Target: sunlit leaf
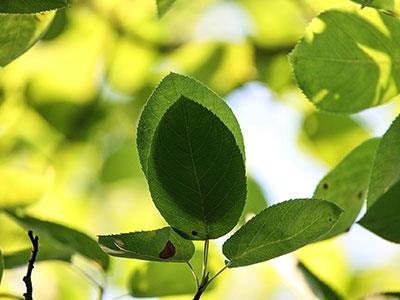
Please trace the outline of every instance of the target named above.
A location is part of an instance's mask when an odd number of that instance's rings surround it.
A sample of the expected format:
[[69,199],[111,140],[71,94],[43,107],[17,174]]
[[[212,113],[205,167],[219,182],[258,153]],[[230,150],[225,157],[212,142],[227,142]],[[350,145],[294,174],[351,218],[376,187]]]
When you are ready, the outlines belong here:
[[311,199],[297,199],[276,204],[267,208],[248,222],[226,241],[223,246],[223,253],[230,261],[230,267],[240,267],[262,262],[289,253],[317,240],[320,236],[329,232],[338,220],[342,212],[341,209],[332,203],[326,201]]
[[172,73],[162,80],[149,99],[142,113],[138,128],[137,139],[137,143],[140,159],[144,173],[147,175],[148,162],[153,138],[160,120],[167,110],[183,96],[202,105],[218,117],[221,121],[232,133],[243,157],[245,156],[243,139],[239,125],[233,113],[226,103],[215,93],[199,82],[189,77]]
[[247,194],[245,206],[243,210],[242,215],[239,221],[241,225],[245,224],[247,218],[251,217],[259,213],[268,206],[268,202],[264,195],[264,193],[261,187],[255,179],[247,175]]
[[309,99],[320,109],[328,111],[352,113],[387,102],[400,93],[400,74],[398,60],[398,49],[400,49],[400,19],[392,17],[373,9],[366,8],[362,10],[351,11],[331,10],[324,12],[318,17],[314,19],[306,31],[305,37],[300,41],[291,55],[291,60],[298,85]]
[[[70,249],[61,247],[58,245],[50,243],[44,243],[40,239],[40,250],[36,258],[36,262],[49,261],[59,261],[70,262],[75,252]],[[25,266],[28,262],[31,256],[32,251],[31,247],[13,252],[7,252],[3,254],[4,260],[4,265],[5,269],[10,269]]]
[[103,250],[110,255],[120,257],[130,258],[153,261],[166,262],[186,262],[190,260],[194,253],[195,249],[192,242],[184,239],[170,227],[166,227],[158,230],[127,233],[112,235],[105,235],[99,236],[98,242]]
[[361,8],[368,7],[366,6],[371,7],[383,10],[384,11],[390,13],[398,13],[400,6],[397,2],[399,1],[395,0],[352,0],[352,1],[361,5]]
[[400,181],[390,187],[390,189],[377,199],[372,206],[368,207],[367,211],[363,218],[358,222],[361,225],[370,231],[385,239],[396,243],[400,243],[400,213],[399,215],[400,207]]
[[54,242],[59,246],[70,250],[96,262],[105,269],[107,269],[109,264],[109,257],[101,250],[96,241],[84,233],[57,223],[45,221],[26,215],[18,214],[11,211],[7,211],[7,214],[15,220],[20,225],[29,230],[33,230],[39,237],[43,237],[50,242]]
[[2,0],[0,8],[0,13],[22,14],[26,14],[37,13],[66,7],[71,4],[71,0],[12,0]]
[[161,119],[153,139],[152,149],[148,167],[148,181],[153,200],[160,212],[170,225],[190,239],[210,239],[217,238],[229,232],[237,223],[244,207],[246,194],[246,179],[243,158],[234,137],[227,127],[209,110],[197,103],[186,98],[180,98],[164,115]]
[[171,7],[174,4],[175,0],[157,0],[157,4],[158,16],[161,18]]
[[301,262],[299,262],[298,267],[302,273],[308,284],[317,298],[321,300],[339,300],[343,299],[339,294],[335,292],[332,288],[325,283],[314,274]]
[[400,116],[398,116],[387,131],[383,136],[377,150],[371,176],[371,180],[369,188],[367,202],[368,208],[372,206],[382,194],[386,192],[393,184],[400,180]]
[[323,199],[334,203],[344,211],[339,220],[330,232],[325,235],[321,236],[321,240],[333,237],[346,231],[352,226],[360,211],[364,202],[368,188],[372,166],[377,148],[379,144],[379,139],[370,139],[360,145],[351,152],[333,169],[319,182],[313,196],[314,198]]
[[[0,66],[5,66],[28,50],[30,48],[36,43],[45,31],[50,23],[55,13],[43,13],[41,14],[0,14]],[[11,0],[8,2],[19,2]]]
[[315,157],[322,160],[330,165],[335,165],[348,153],[358,145],[369,137],[369,132],[361,126],[361,124],[349,116],[343,115],[320,112],[318,111],[306,115],[302,125],[302,129],[299,136],[299,143],[302,146]]

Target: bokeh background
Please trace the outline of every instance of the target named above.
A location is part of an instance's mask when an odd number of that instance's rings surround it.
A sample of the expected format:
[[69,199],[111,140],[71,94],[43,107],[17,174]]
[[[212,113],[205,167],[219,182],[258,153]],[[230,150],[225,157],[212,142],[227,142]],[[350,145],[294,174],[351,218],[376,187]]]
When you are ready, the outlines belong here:
[[[189,75],[205,83],[226,99],[240,121],[246,146],[248,174],[258,182],[269,204],[289,199],[310,197],[320,179],[353,148],[370,137],[382,135],[400,110],[397,102],[349,116],[318,112],[295,86],[287,56],[313,16],[329,7],[354,5],[348,0],[239,0],[235,1],[209,0],[178,0],[170,11],[161,19],[157,18],[155,0],[78,0],[68,9],[59,10],[41,41],[21,57],[0,70],[0,201],[11,203],[22,200],[31,204],[27,210],[35,216],[68,225],[92,235],[160,228],[165,223],[152,203],[144,176],[140,169],[135,141],[138,118],[145,101],[160,80],[171,71]],[[400,289],[400,248],[381,239],[356,225],[347,234],[331,240],[308,246],[292,254],[256,266],[226,271],[203,299],[313,299],[296,268],[296,259],[301,259],[314,272],[348,299],[357,299],[369,293]],[[83,269],[99,280],[96,270],[84,259],[76,257],[74,266],[61,262],[39,262],[34,271],[34,286],[37,300],[97,299],[97,288],[76,269]],[[135,270],[144,268],[144,262],[113,258],[104,299],[109,300],[126,293],[130,274]],[[30,246],[25,231],[0,214],[0,250],[13,251]],[[0,290],[22,294],[24,290],[22,279],[25,268],[6,271]],[[223,240],[213,243],[213,260],[218,267],[224,263],[218,250]],[[192,299],[189,295],[169,299]]]

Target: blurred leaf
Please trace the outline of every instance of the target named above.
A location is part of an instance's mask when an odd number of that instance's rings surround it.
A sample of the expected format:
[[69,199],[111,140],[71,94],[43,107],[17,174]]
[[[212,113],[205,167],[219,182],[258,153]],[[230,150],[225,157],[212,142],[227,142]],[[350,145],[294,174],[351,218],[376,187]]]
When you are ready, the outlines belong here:
[[60,9],[56,11],[55,16],[50,24],[48,29],[41,39],[41,41],[49,41],[53,40],[61,35],[66,30],[68,22],[67,13],[67,9]]
[[42,12],[66,7],[71,4],[71,0],[16,0],[1,0],[0,13],[23,14],[29,14]]
[[[324,12],[312,21],[311,25],[307,28],[305,36],[298,44],[290,56],[297,82],[299,86],[307,97],[320,109],[333,112],[354,113],[370,107],[382,104],[394,98],[400,91],[400,75],[398,63],[398,50],[400,46],[400,20],[372,9],[349,11],[332,10]],[[340,43],[337,42],[340,36]]]
[[243,210],[242,215],[239,221],[239,224],[242,225],[246,223],[246,219],[250,216],[256,215],[266,208],[268,205],[267,199],[265,198],[264,193],[261,187],[255,179],[247,175],[247,194],[245,206]]
[[400,135],[400,116],[398,116],[383,136],[377,150],[375,159],[372,171],[370,184],[368,193],[367,204],[368,208],[372,207],[372,206],[382,194],[386,192],[393,184],[400,180],[400,149],[399,145]]
[[161,229],[149,231],[136,232],[104,236],[99,236],[98,242],[103,250],[110,255],[120,257],[139,259],[144,260],[164,262],[186,262],[190,260],[194,253],[195,249],[192,242],[183,238],[170,227],[165,227]]
[[159,15],[160,19],[171,7],[174,4],[175,0],[157,0],[158,17]]
[[[0,14],[0,66],[5,66],[31,48],[39,39],[44,33],[51,21],[55,13],[42,13],[40,14]],[[17,1],[11,0],[8,1],[14,3]]]
[[172,264],[164,264],[157,262],[150,262],[135,271],[130,278],[129,286],[130,296],[141,298],[152,297],[159,297],[192,294],[196,294],[196,287],[193,275],[186,264],[170,263]]
[[350,116],[344,115],[334,114],[319,112],[313,112],[305,116],[299,138],[300,145],[305,147],[315,157],[319,158],[330,165],[335,165],[348,153],[358,145],[369,137],[369,132]]
[[[59,261],[70,262],[72,259],[74,252],[67,248],[60,247],[59,245],[54,245],[51,243],[43,243],[42,238],[40,241],[40,250],[37,255],[36,262],[49,261],[55,260]],[[25,266],[28,262],[31,256],[32,251],[31,247],[17,251],[4,253],[4,265],[5,269],[10,269]]]
[[48,182],[46,176],[43,175],[28,169],[22,169],[10,166],[2,166],[0,169],[0,176],[1,180],[0,189],[0,209],[21,207],[29,205],[39,200],[45,192]]
[[377,199],[372,206],[368,208],[366,213],[363,218],[358,223],[370,231],[385,239],[396,243],[400,243],[400,213],[399,215],[400,207],[400,181],[390,187],[390,189]]
[[243,139],[239,125],[234,115],[228,105],[217,95],[201,83],[189,77],[172,73],[162,80],[149,99],[142,113],[138,127],[137,140],[138,150],[143,171],[147,177],[148,163],[152,142],[155,132],[160,120],[165,113],[172,105],[183,97],[196,102],[208,109],[219,118],[222,122],[232,133],[243,157],[245,156]]
[[314,294],[318,299],[323,300],[339,300],[344,299],[339,295],[330,287],[325,283],[322,281],[314,274],[301,262],[299,262],[298,267],[303,274],[303,275]]
[[376,151],[379,144],[379,139],[370,139],[363,143],[352,151],[333,169],[319,182],[313,196],[314,198],[327,200],[335,204],[344,211],[338,221],[330,232],[320,237],[321,240],[327,239],[333,237],[346,231],[350,228],[356,219],[364,203],[369,183],[371,171]]
[[3,275],[4,265],[4,261],[3,256],[1,250],[0,251],[0,286],[1,284],[2,277]]
[[246,178],[243,158],[232,134],[226,126],[210,111],[196,102],[182,97],[163,115],[153,138],[151,154],[148,164],[148,181],[153,200],[160,212],[170,225],[190,239],[212,239],[217,238],[227,233],[237,224],[245,204],[246,192]]
[[385,293],[381,293],[368,296],[362,299],[365,300],[395,300],[400,299],[400,292],[387,292]]
[[338,220],[342,212],[340,208],[330,202],[312,199],[297,199],[276,204],[267,208],[257,215],[243,226],[224,243],[223,248],[223,253],[230,261],[230,268],[245,266],[269,260],[276,257],[289,253],[317,240],[320,236],[330,231]]
[[109,258],[99,247],[95,240],[94,240],[86,234],[68,227],[53,222],[43,221],[27,215],[22,215],[11,211],[7,211],[7,214],[15,220],[20,225],[29,230],[33,230],[40,238],[42,237],[49,241],[54,243],[61,247],[80,254],[87,258],[92,260],[99,264],[105,271],[109,265]]

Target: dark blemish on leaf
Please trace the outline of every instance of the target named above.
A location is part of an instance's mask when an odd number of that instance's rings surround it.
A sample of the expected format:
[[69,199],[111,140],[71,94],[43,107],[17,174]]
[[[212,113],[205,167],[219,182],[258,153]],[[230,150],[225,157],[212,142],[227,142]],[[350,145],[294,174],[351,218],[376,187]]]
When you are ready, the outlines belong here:
[[328,187],[328,183],[324,183],[323,186],[323,187],[325,190],[328,189],[329,185]]
[[168,259],[174,256],[176,251],[175,247],[172,242],[168,240],[163,250],[160,252],[159,257],[162,259]]
[[329,222],[332,222],[333,221],[332,218],[329,218]]
[[362,199],[363,195],[363,191],[360,191],[357,195],[358,199]]
[[192,235],[197,236],[199,234],[195,231],[192,231]]

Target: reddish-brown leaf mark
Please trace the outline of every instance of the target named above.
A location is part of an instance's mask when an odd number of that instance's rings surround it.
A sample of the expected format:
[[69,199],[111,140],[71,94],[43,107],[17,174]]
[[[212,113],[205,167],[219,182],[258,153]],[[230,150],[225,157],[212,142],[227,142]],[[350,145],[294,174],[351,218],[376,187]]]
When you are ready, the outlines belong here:
[[162,259],[168,259],[174,256],[176,251],[175,247],[172,242],[168,240],[163,250],[160,252],[159,257]]

